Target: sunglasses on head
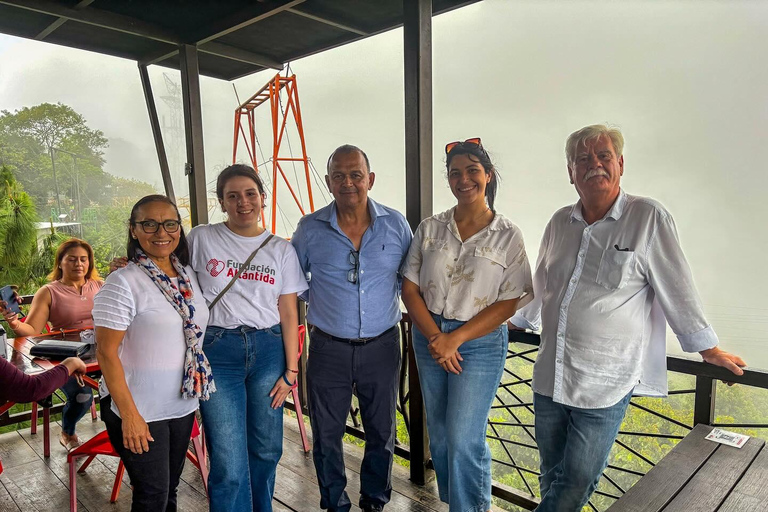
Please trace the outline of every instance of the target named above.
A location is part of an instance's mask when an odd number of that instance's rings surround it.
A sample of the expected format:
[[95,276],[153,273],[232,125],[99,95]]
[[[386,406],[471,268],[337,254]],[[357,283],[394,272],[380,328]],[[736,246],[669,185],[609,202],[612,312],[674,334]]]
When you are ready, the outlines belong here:
[[457,146],[467,144],[471,145],[475,145],[483,149],[482,146],[481,140],[478,136],[474,138],[472,138],[462,141],[456,141],[448,143],[445,147],[445,151],[446,155],[453,149]]

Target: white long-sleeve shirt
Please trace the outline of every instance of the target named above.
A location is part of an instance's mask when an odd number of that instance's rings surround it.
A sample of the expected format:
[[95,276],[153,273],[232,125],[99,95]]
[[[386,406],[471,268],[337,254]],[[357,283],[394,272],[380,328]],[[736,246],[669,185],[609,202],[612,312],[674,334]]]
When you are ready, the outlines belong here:
[[535,392],[552,397],[555,402],[582,408],[600,408],[612,406],[633,389],[636,395],[663,396],[667,394],[665,329],[667,320],[685,352],[696,352],[711,348],[718,344],[717,336],[704,317],[703,308],[680,244],[672,217],[660,204],[652,199],[628,195],[622,190],[614,205],[604,218],[589,226],[583,218],[581,201],[556,211],[545,230],[534,276],[534,300],[510,319],[515,325],[536,330],[541,326],[541,347],[534,367],[533,388]]

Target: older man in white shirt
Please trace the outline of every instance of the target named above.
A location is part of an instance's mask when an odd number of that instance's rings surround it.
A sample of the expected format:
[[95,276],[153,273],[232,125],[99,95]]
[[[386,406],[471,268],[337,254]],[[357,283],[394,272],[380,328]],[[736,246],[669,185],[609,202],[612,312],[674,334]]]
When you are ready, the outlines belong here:
[[667,392],[665,349],[665,320],[671,326],[685,352],[699,352],[705,361],[730,369],[735,375],[742,375],[743,359],[718,349],[718,338],[706,319],[671,216],[656,200],[627,194],[619,187],[624,168],[623,137],[619,130],[593,124],[571,134],[566,143],[567,169],[581,200],[556,212],[545,229],[534,277],[534,301],[518,312],[510,321],[519,328],[542,329],[541,344],[533,375],[535,431],[540,454],[540,485],[542,500],[536,512],[579,512],[596,487],[632,395],[665,396]]

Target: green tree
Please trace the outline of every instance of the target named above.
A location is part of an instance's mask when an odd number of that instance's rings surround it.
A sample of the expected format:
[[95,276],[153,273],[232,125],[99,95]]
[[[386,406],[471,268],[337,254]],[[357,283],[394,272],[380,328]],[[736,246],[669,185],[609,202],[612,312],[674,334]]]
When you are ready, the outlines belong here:
[[3,166],[0,172],[1,185],[4,194],[0,198],[0,282],[19,284],[29,279],[28,270],[36,249],[36,230],[37,214],[35,205],[31,198],[15,180],[7,167]]
[[[0,163],[11,166],[17,177],[39,206],[46,205],[51,194],[57,210],[68,212],[71,200],[80,201],[81,192],[87,188],[86,197],[95,200],[106,192],[104,186],[109,177],[101,168],[103,164],[103,151],[109,144],[101,131],[89,128],[83,116],[66,105],[45,103],[32,107],[25,107],[12,113],[7,111],[0,112]],[[81,206],[78,201],[75,206],[79,212]]]

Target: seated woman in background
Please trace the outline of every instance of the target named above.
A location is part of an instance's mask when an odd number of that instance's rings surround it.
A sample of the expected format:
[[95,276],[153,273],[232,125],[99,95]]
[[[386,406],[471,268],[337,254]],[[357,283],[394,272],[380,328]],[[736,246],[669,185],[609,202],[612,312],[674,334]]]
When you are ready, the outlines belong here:
[[189,253],[178,210],[173,202],[165,196],[151,195],[138,200],[131,212],[127,252],[129,265],[110,274],[95,300],[93,315],[96,328],[97,356],[103,375],[100,390],[102,419],[106,425],[111,443],[123,461],[133,486],[132,511],[168,511],[177,509],[177,488],[183,467],[199,399],[206,400],[215,389],[207,360],[201,349],[208,318],[208,309],[189,261]]
[[[73,237],[60,245],[55,255],[54,268],[49,276],[50,282],[39,289],[35,294],[28,315],[23,323],[13,311],[8,310],[6,302],[0,302],[0,312],[17,336],[33,336],[42,333],[50,321],[52,330],[92,328],[93,324],[92,317],[93,299],[103,283],[95,267],[93,250],[87,242]],[[70,451],[81,444],[75,432],[76,424],[89,410],[93,397],[91,389],[80,385],[74,378],[69,378],[62,387],[67,399],[62,412],[60,444]]]

